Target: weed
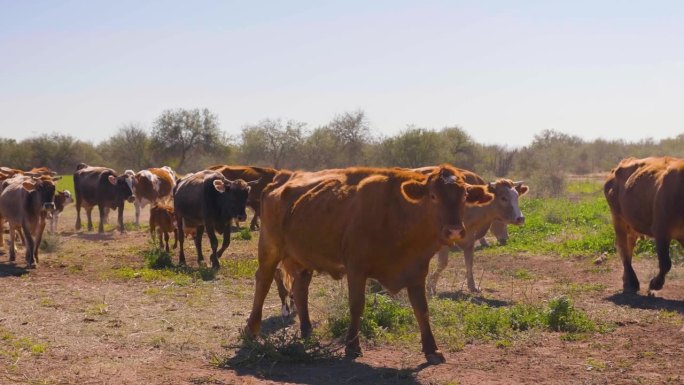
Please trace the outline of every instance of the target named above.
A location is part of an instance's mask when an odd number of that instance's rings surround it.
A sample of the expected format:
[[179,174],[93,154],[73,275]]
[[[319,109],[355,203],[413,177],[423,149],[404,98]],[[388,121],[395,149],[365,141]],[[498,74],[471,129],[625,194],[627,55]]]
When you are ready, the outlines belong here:
[[252,239],[252,235],[249,229],[250,228],[244,227],[246,228],[242,228],[236,235],[236,239],[248,241]]
[[516,270],[512,273],[513,277],[519,280],[533,280],[535,277],[535,275],[526,269],[521,268]]
[[606,363],[603,361],[589,357],[586,361],[587,369],[589,370],[593,370],[602,371],[606,369]]
[[59,235],[46,232],[42,238],[40,246],[40,250],[46,253],[52,253],[58,251],[61,243],[61,239]]
[[545,314],[546,318],[546,324],[548,328],[554,331],[577,333],[595,331],[596,326],[588,317],[585,313],[575,310],[573,303],[566,297],[563,296],[552,299],[548,304],[548,309]]
[[242,335],[237,344],[227,347],[231,349],[237,349],[237,354],[230,357],[224,357],[217,354],[213,354],[210,361],[214,365],[221,368],[249,367],[259,364],[267,364],[271,366],[279,363],[291,365],[295,364],[319,362],[337,358],[339,347],[334,347],[330,344],[322,344],[316,335],[306,338],[299,338],[297,334],[289,332],[288,329],[282,329],[265,337],[250,338]]
[[85,309],[85,314],[89,316],[104,315],[108,313],[108,305],[105,303],[98,303],[93,305],[92,305]]
[[170,253],[160,248],[156,247],[152,247],[143,251],[142,253],[145,263],[148,268],[155,269],[161,269],[170,268],[174,267]]

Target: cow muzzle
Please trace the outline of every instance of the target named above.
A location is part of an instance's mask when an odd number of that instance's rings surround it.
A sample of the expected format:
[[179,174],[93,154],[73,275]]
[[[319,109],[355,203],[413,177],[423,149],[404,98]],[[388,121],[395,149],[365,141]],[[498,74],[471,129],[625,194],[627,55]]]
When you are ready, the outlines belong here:
[[55,209],[55,204],[52,202],[46,202],[48,203],[43,203],[43,209],[50,211],[54,211]]
[[237,220],[241,222],[246,221],[247,217],[246,215],[238,215],[237,218]]
[[133,195],[128,198],[127,199],[128,202],[130,203],[134,203],[136,199],[134,195]]
[[520,226],[524,225],[525,221],[525,217],[523,216],[519,216],[521,217],[517,217],[514,221],[513,224]]
[[451,225],[449,226],[444,226],[442,229],[441,235],[443,243],[447,244],[451,246],[456,242],[464,238],[466,234],[465,229],[461,226],[455,226]]

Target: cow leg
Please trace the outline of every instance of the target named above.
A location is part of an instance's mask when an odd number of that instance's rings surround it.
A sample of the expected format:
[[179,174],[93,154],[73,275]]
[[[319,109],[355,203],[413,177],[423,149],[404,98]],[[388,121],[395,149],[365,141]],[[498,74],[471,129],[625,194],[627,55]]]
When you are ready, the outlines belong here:
[[250,223],[250,229],[251,231],[255,231],[259,229],[259,224],[258,222],[260,214],[259,204],[254,204],[256,205],[252,205],[252,206],[254,213],[253,217]]
[[140,217],[141,207],[140,203],[137,198],[134,202],[135,214],[135,224],[137,228],[140,228],[140,223],[139,219]]
[[157,228],[156,231],[156,235],[158,238],[159,243],[159,247],[160,251],[164,247],[163,240],[164,240],[163,236],[163,232],[161,228]]
[[204,259],[202,253],[202,249],[201,242],[203,234],[205,229],[204,226],[197,226],[194,241],[197,253],[197,261],[198,265],[202,266],[206,263],[204,263]]
[[85,208],[87,219],[87,230],[90,231],[88,232],[93,231],[92,216],[92,211],[93,207],[92,206],[90,207]]
[[[4,247],[4,220],[1,214],[0,216],[0,247]],[[0,254],[2,254],[2,252],[0,249]]]
[[16,249],[15,245],[16,239],[15,231],[14,227],[10,224],[9,225],[9,232],[10,238],[8,246],[9,246],[9,261],[11,262],[16,260]]
[[169,243],[169,239],[170,237],[168,232],[164,232],[163,235],[164,235],[165,249],[165,250],[167,253],[170,252]]
[[226,231],[223,235],[223,238],[221,247],[218,251],[217,254],[217,258],[221,258],[222,255],[229,246],[230,244],[230,238],[231,233],[230,226],[228,226]]
[[463,250],[464,252],[464,256],[466,268],[467,285],[470,292],[475,293],[479,292],[475,284],[473,273],[474,248],[473,242],[469,242],[469,244],[465,246]]
[[35,268],[34,256],[34,252],[35,246],[33,237],[31,233],[31,229],[27,222],[22,223],[22,229],[23,229],[26,242],[25,244],[26,254],[26,258],[27,268]]
[[449,251],[447,247],[443,246],[437,253],[437,266],[435,271],[429,276],[428,281],[428,293],[431,295],[435,295],[437,292],[437,284],[440,276],[443,270],[447,267],[448,263],[448,255]]
[[36,263],[39,263],[39,257],[38,257],[41,241],[42,243],[42,237],[46,224],[46,217],[47,213],[42,213],[40,217],[40,222],[37,224],[37,228],[35,232],[36,236],[35,244],[34,257]]
[[633,250],[636,243],[636,236],[627,228],[625,223],[620,218],[614,217],[613,219],[616,236],[616,246],[622,260],[623,266],[623,292],[628,293],[635,293],[639,291],[640,287],[639,281],[635,272],[632,266],[632,260]]
[[176,240],[179,244],[179,265],[183,266],[186,265],[184,250],[184,223],[182,217],[176,216],[177,227],[177,231]]
[[294,278],[292,291],[293,291],[295,305],[298,310],[298,314],[300,322],[301,337],[305,338],[310,336],[312,331],[312,326],[309,315],[308,302],[309,287],[313,273],[311,270],[303,269],[298,269],[298,271]]
[[279,252],[275,245],[265,245],[266,241],[262,241],[263,238],[260,239],[258,251],[259,257],[259,266],[255,275],[255,290],[252,309],[248,320],[245,332],[249,337],[256,337],[259,333],[261,325],[263,306],[266,297],[269,291],[274,278],[275,272],[280,261],[278,254]]
[[80,194],[76,194],[76,202],[75,202],[77,214],[76,222],[75,226],[75,230],[81,230],[81,202],[82,204]]
[[[215,228],[211,225],[206,227],[206,232],[210,242],[210,246],[212,251],[210,258],[213,269],[217,270],[221,267],[217,256],[218,240],[216,235]],[[226,238],[224,235],[224,240]],[[230,225],[227,226],[230,227]]]
[[174,236],[174,240],[173,249],[176,249],[178,244],[178,230],[176,229],[173,230]]
[[[359,341],[359,334],[361,317],[364,309],[365,301],[365,295],[366,279],[365,275],[360,274],[356,272],[348,272],[347,278],[349,295],[350,317],[350,324],[346,340],[346,344],[345,353],[348,358],[356,358],[362,356],[362,353]],[[303,310],[299,309],[300,313]]]
[[658,275],[651,280],[649,284],[649,291],[655,291],[660,290],[663,288],[665,280],[665,276],[670,270],[672,265],[671,263],[669,246],[671,240],[668,238],[662,238],[658,237],[660,238],[656,238],[656,250],[658,255],[659,265],[659,271]]
[[281,268],[277,268],[273,279],[275,282],[278,289],[278,297],[280,297],[280,301],[281,305],[280,309],[281,315],[285,318],[289,317],[293,312],[287,300],[289,299],[291,294],[285,283],[285,277],[282,276],[287,273]]
[[486,239],[487,238],[483,237],[479,239],[479,244],[480,242],[481,247],[490,247],[490,245]]
[[121,202],[118,208],[118,225],[120,234],[124,234],[125,232],[123,217],[124,204],[125,203]]
[[419,326],[421,335],[422,350],[429,364],[438,364],[446,362],[445,358],[442,353],[438,351],[434,337],[430,325],[427,299],[425,293],[425,284],[423,280],[421,283],[410,286],[407,288],[409,299]]
[[98,233],[104,233],[104,223],[106,214],[105,210],[106,210],[102,205],[98,205],[98,208],[100,216],[100,220],[98,228]]

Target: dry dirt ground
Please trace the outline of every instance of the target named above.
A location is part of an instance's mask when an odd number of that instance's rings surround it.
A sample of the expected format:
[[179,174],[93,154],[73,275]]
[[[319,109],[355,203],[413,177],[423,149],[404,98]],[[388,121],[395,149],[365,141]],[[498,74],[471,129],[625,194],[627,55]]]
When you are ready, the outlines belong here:
[[[554,292],[601,283],[592,290],[577,290],[572,295],[577,307],[587,311],[592,318],[616,324],[614,332],[597,333],[581,341],[563,341],[558,333],[534,331],[504,349],[492,343],[474,343],[453,351],[438,340],[449,362],[441,366],[425,366],[418,340],[411,344],[366,346],[364,356],[354,361],[342,359],[311,365],[260,367],[256,369],[221,369],[211,364],[213,354],[232,354],[226,347],[235,343],[250,310],[254,281],[237,268],[227,268],[228,261],[249,262],[255,258],[257,232],[251,241],[235,240],[222,260],[224,267],[214,280],[193,282],[124,275],[126,267],[139,268],[144,264],[140,251],[149,247],[146,231],[130,231],[122,236],[111,231],[103,235],[73,231],[74,207],[68,207],[60,223],[61,243],[56,252],[42,254],[38,269],[26,271],[21,258],[16,265],[8,264],[6,254],[0,256],[0,384],[249,384],[272,383],[316,384],[474,384],[546,383],[556,384],[684,384],[684,333],[681,329],[684,312],[684,267],[676,267],[670,274],[664,290],[654,298],[621,296],[621,266],[614,256],[598,267],[589,259],[563,259],[547,255],[489,255],[476,257],[476,276],[484,290],[480,298],[493,304],[548,299]],[[336,299],[345,286],[324,276],[316,276],[312,285],[312,320],[324,322],[327,303]],[[442,297],[462,297],[463,259],[454,255],[439,288]],[[267,330],[290,326],[279,317],[280,306],[274,287],[266,302]],[[635,262],[643,285],[655,272],[656,262],[650,259]],[[524,267],[535,279],[519,281],[510,272]],[[186,243],[190,266],[196,266],[191,245]]]

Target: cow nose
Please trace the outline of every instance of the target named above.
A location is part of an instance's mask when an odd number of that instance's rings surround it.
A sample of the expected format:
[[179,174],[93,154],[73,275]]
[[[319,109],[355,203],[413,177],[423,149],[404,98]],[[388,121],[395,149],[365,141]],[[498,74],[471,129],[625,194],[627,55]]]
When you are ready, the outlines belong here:
[[126,200],[130,203],[134,203],[136,198],[134,197],[136,196],[131,195],[133,196],[131,196]]
[[446,226],[443,230],[443,237],[448,243],[452,243],[457,241],[465,237],[466,233],[464,228],[460,226]]
[[55,204],[51,202],[48,202],[43,204],[43,208],[47,210],[54,210],[55,208]]
[[246,215],[238,215],[237,217],[238,221],[246,221],[247,218]]
[[523,225],[525,222],[525,217],[523,216],[517,217],[514,223],[517,225]]

